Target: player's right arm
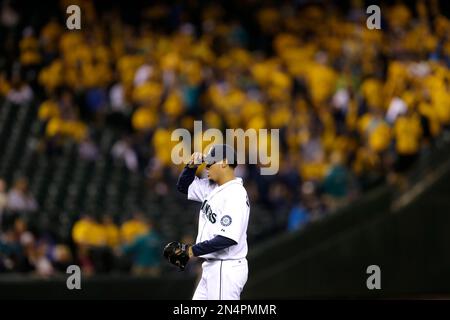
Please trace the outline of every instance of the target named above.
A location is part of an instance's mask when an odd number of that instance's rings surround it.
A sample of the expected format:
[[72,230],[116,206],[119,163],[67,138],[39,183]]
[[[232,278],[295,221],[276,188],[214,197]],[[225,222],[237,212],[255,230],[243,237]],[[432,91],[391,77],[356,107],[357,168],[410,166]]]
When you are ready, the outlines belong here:
[[181,192],[181,193],[188,194],[188,189],[189,187],[195,179],[195,174],[198,167],[202,162],[203,160],[203,155],[200,153],[196,152],[191,155],[191,159],[190,160],[184,168],[179,177],[177,183],[177,190]]
[[182,193],[187,194],[188,199],[196,201],[201,202],[205,199],[207,195],[212,189],[211,184],[208,179],[200,179],[195,175],[198,167],[203,161],[203,154],[196,152],[192,154],[192,155],[190,160],[181,173],[178,179],[177,184],[177,190]]

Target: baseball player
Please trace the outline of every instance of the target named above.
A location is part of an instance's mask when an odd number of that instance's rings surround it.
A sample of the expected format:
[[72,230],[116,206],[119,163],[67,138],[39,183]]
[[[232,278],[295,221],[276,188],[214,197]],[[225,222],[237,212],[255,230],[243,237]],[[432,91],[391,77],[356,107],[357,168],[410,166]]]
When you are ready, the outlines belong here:
[[[180,192],[187,194],[188,199],[201,202],[199,217],[198,233],[195,246],[172,241],[164,248],[164,256],[172,263],[183,269],[189,259],[193,256],[203,258],[202,275],[192,300],[238,300],[248,277],[248,266],[246,258],[248,249],[247,244],[247,228],[249,219],[250,207],[248,197],[241,178],[234,177],[234,169],[237,164],[236,152],[229,145],[214,145],[205,157],[200,153],[194,153],[178,179],[177,188]],[[195,174],[198,166],[203,160],[206,164],[209,179],[199,179]]]

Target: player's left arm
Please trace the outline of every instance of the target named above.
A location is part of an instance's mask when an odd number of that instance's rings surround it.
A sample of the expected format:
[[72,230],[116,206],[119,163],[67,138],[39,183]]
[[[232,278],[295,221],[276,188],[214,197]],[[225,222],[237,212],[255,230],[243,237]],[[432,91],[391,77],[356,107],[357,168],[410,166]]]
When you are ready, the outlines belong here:
[[213,239],[204,241],[196,244],[190,247],[189,254],[190,257],[194,256],[196,257],[204,255],[225,249],[229,247],[237,244],[237,242],[229,238],[220,235],[216,235]]

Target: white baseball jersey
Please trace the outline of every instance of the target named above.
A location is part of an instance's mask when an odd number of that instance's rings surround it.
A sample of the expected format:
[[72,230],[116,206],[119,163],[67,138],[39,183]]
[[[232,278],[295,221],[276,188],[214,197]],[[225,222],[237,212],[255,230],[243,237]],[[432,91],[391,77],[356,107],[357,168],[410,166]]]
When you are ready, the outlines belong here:
[[219,235],[229,238],[237,242],[237,244],[222,250],[211,253],[201,256],[203,258],[209,259],[232,260],[245,259],[248,250],[247,243],[247,229],[250,211],[250,206],[247,194],[241,178],[237,178],[220,186],[209,181],[209,179],[200,179],[196,176],[188,190],[188,199],[197,201],[202,203],[199,215],[199,220],[198,233],[196,243],[202,242],[206,240],[210,240]]

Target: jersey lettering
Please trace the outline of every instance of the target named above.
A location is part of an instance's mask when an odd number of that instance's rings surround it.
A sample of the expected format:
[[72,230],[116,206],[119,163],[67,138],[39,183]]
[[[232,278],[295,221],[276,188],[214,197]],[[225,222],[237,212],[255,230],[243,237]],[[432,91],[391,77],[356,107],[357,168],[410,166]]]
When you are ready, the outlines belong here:
[[208,220],[213,224],[217,221],[217,214],[213,212],[210,206],[207,202],[207,200],[204,200],[201,207],[201,210]]
[[214,224],[216,221],[216,214],[211,211],[211,212],[208,213],[208,220],[212,223]]

